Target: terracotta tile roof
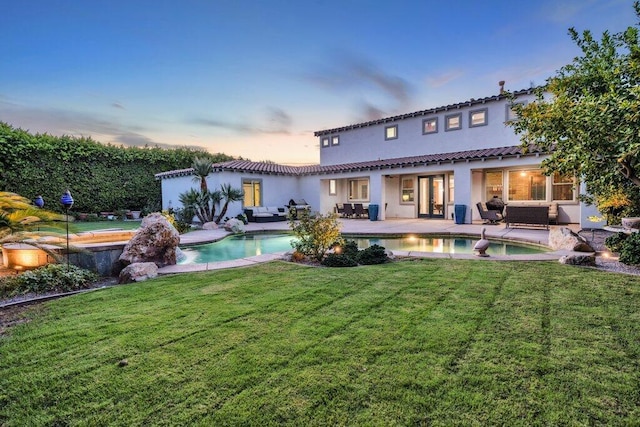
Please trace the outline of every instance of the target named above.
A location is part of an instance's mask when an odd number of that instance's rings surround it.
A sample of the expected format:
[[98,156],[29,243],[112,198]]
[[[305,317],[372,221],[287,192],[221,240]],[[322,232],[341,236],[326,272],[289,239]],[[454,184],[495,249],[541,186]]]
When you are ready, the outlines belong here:
[[[510,95],[506,93],[478,99],[472,99],[462,102],[404,114],[375,120],[361,123],[353,124],[331,129],[322,130],[314,132],[314,136],[320,136],[342,132],[354,129],[392,122],[414,117],[430,115],[445,111],[467,107],[479,104],[507,99]],[[523,89],[512,93],[511,95],[516,96],[534,93],[535,89]]]
[[[506,157],[515,157],[547,154],[535,147],[531,146],[525,155],[520,146],[504,147],[472,150],[387,159],[333,165],[289,166],[272,163],[254,162],[243,160],[234,160],[213,165],[215,172],[229,171],[247,173],[255,173],[271,175],[299,176],[331,174],[358,171],[389,169],[423,166],[433,164],[492,159],[500,159]],[[193,174],[193,168],[163,172],[155,175],[156,179],[169,178]]]

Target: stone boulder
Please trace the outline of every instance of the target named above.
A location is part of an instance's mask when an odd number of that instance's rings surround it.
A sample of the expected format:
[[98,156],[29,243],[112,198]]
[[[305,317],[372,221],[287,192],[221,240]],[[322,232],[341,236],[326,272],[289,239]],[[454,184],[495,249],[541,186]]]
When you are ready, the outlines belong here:
[[158,273],[158,268],[156,264],[152,262],[145,262],[143,263],[133,263],[124,268],[120,273],[118,283],[121,284],[144,281],[153,278],[157,277]]
[[581,252],[596,252],[583,237],[577,234],[568,228],[564,227],[560,227],[558,228],[552,228],[549,233],[549,245],[554,250],[567,250]]
[[227,231],[233,232],[235,234],[241,234],[245,232],[245,224],[240,220],[236,218],[231,218],[225,223],[224,228]]
[[581,266],[585,266],[596,267],[596,258],[594,254],[573,254],[571,255],[562,256],[559,260],[561,264]]
[[202,225],[202,229],[205,230],[215,230],[219,228],[217,224],[216,223],[212,221],[213,222],[207,222]]
[[176,250],[180,241],[180,237],[178,231],[168,222],[166,218],[159,213],[153,213],[143,218],[140,228],[125,246],[123,251],[119,258],[122,263],[126,265],[136,263],[153,262],[159,267],[176,264]]

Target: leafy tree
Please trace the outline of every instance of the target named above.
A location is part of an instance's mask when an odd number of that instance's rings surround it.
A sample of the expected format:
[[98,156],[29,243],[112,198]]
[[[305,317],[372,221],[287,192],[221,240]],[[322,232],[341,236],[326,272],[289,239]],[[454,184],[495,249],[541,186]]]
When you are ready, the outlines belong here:
[[[594,202],[596,198],[607,199],[609,195],[621,190],[627,193],[636,201],[634,205],[637,210],[640,191],[640,131],[640,46],[637,27],[630,27],[619,33],[604,32],[599,42],[588,30],[580,34],[572,27],[568,33],[583,53],[553,75],[545,86],[537,89],[537,99],[525,106],[521,105],[514,106],[520,120],[509,123],[520,136],[525,149],[533,144],[553,154],[541,164],[546,172],[577,176],[585,183],[591,196],[582,196],[587,202]],[[640,2],[636,1],[634,7],[636,14],[640,20]]]

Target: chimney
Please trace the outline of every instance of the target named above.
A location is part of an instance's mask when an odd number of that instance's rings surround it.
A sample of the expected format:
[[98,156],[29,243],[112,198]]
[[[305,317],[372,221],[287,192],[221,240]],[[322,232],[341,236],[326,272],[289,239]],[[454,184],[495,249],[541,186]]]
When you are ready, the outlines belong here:
[[500,92],[498,93],[503,94],[504,92],[504,88],[505,82],[506,81],[502,80],[500,82],[499,80]]

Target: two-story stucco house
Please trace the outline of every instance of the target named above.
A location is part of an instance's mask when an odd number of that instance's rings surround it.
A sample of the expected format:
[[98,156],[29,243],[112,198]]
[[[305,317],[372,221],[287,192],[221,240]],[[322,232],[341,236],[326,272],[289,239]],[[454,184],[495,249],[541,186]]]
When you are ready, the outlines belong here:
[[[218,188],[223,182],[244,190],[246,199],[229,207],[229,217],[243,212],[243,208],[255,206],[284,206],[292,199],[305,199],[315,211],[324,213],[334,211],[336,204],[349,203],[378,204],[380,220],[399,218],[452,219],[455,205],[465,206],[465,224],[480,219],[475,204],[498,196],[508,204],[535,205],[557,202],[559,223],[579,223],[586,227],[595,227],[587,218],[598,213],[594,208],[577,201],[578,189],[572,177],[542,175],[540,165],[546,154],[533,150],[523,154],[519,139],[506,123],[516,119],[512,109],[513,103],[529,103],[535,98],[531,89],[515,92],[514,100],[503,94],[415,112],[368,122],[349,125],[315,132],[320,148],[320,165],[297,167],[245,161],[233,161],[217,164],[208,179],[209,188]],[[194,186],[191,169],[158,173],[156,177],[162,180],[163,207],[177,207],[178,194]]]

